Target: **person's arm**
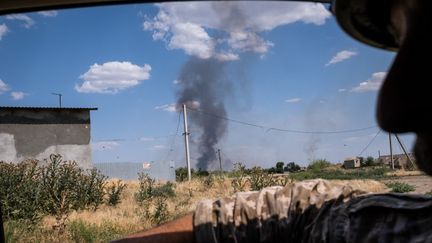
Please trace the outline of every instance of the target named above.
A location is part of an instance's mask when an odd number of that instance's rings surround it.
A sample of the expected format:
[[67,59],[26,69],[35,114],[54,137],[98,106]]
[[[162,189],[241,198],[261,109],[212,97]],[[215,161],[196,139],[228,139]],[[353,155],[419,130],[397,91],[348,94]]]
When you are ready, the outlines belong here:
[[193,214],[189,214],[182,217],[159,226],[143,232],[127,236],[127,237],[113,242],[117,243],[126,243],[137,242],[148,243],[152,242],[159,243],[190,243],[194,242],[193,229]]

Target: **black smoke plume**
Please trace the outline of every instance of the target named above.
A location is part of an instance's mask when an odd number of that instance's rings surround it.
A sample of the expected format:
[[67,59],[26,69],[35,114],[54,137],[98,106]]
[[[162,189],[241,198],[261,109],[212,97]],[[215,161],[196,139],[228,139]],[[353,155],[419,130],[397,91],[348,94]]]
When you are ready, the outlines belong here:
[[224,101],[227,95],[231,93],[231,84],[225,72],[225,63],[214,59],[207,59],[191,58],[183,67],[179,76],[180,84],[180,89],[177,94],[177,106],[178,108],[185,104],[189,109],[188,115],[192,124],[199,128],[200,132],[198,140],[198,150],[199,154],[197,167],[203,169],[207,169],[211,163],[217,162],[216,151],[215,146],[227,131],[227,121],[217,117],[226,117],[226,111]]

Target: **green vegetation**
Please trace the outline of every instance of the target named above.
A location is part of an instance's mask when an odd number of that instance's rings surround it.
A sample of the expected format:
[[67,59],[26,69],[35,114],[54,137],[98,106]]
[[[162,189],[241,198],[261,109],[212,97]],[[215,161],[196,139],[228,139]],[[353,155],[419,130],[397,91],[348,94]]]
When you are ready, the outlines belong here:
[[309,170],[316,171],[320,171],[326,168],[331,166],[332,164],[328,161],[324,159],[318,159],[320,160],[315,160],[310,163],[308,167]]
[[361,179],[372,179],[377,180],[389,178],[390,177],[385,174],[391,170],[386,167],[377,166],[379,167],[361,168],[349,170],[337,169],[326,168],[328,169],[318,170],[319,169],[305,171],[291,174],[292,179],[299,181],[309,179],[314,179],[319,178],[331,180],[334,179],[344,180]]
[[283,173],[284,171],[284,162],[280,162],[282,161],[276,163],[276,173]]
[[389,183],[386,183],[387,186],[392,189],[391,192],[398,193],[405,193],[416,190],[415,189],[414,186],[411,185],[406,183],[400,182],[393,182]]
[[286,171],[292,173],[297,172],[301,170],[301,167],[297,164],[294,162],[290,162],[284,167],[284,171]]
[[121,182],[123,181],[120,180],[116,182],[118,183],[113,183],[108,187],[106,191],[107,197],[106,203],[110,206],[114,206],[118,205],[121,201],[121,197],[120,197],[127,185]]
[[369,156],[365,159],[362,158],[361,162],[361,166],[363,167],[372,166],[376,165],[377,163],[373,157]]
[[124,232],[116,226],[111,223],[105,222],[103,224],[99,225],[87,223],[81,220],[73,221],[68,225],[68,230],[73,241],[78,243],[79,242],[93,243],[94,242],[108,242],[113,239],[120,238]]
[[248,179],[250,186],[251,190],[260,190],[266,187],[276,185],[276,183],[275,179],[272,175],[267,173],[265,170],[260,167],[253,167],[250,172],[249,178]]
[[[16,164],[0,162],[0,201],[2,208],[4,221],[24,221],[31,227],[38,223],[43,216],[50,215],[55,217],[56,224],[52,227],[61,230],[65,228],[65,222],[72,211],[86,209],[96,211],[100,205],[104,203],[106,194],[105,188],[106,184],[106,177],[98,171],[94,169],[85,171],[72,161],[63,161],[61,156],[57,154],[52,154],[49,159],[41,163],[36,160],[28,160]],[[117,202],[119,204],[121,190],[116,192],[118,197]]]
[[[187,168],[185,167],[180,167],[175,170],[176,180],[178,182],[180,182],[187,181],[188,177]],[[199,169],[200,170],[197,170],[191,169],[191,177],[194,178],[206,177],[210,175],[210,174],[208,171]],[[219,173],[218,171],[217,173]]]
[[141,212],[143,220],[150,219],[153,224],[158,225],[168,220],[169,213],[167,207],[167,199],[175,197],[174,184],[170,182],[163,184],[156,184],[156,181],[149,176],[150,175],[143,173],[139,173],[139,190],[135,194],[135,198],[136,202],[140,205],[142,210]]
[[[284,186],[295,181],[320,178],[327,179],[388,179],[387,173],[390,169],[378,165],[346,170],[325,160],[312,161],[307,170],[303,170],[294,162],[285,163],[280,161],[273,167],[276,173],[281,167],[285,173],[270,174],[268,169],[259,167],[247,168],[243,163],[236,163],[233,170],[222,175],[218,171],[210,173],[206,171],[193,171],[193,181],[184,183],[158,183],[148,175],[143,173],[139,174],[139,181],[126,183],[121,181],[107,181],[105,176],[94,170],[83,171],[74,162],[62,161],[60,156],[54,155],[43,165],[39,165],[38,161],[27,161],[17,164],[13,164],[0,162],[0,198],[4,212],[7,242],[49,242],[53,241],[76,242],[107,242],[125,235],[160,224],[189,212],[196,202],[204,198],[216,198],[225,197],[239,191],[258,190],[270,186]],[[182,180],[187,180],[187,168],[178,168],[176,175]],[[396,192],[405,192],[411,190],[405,185],[389,185]],[[128,203],[121,203],[123,199]],[[119,218],[124,219],[119,223]]]
[[246,187],[247,179],[247,173],[246,166],[239,162],[234,164],[234,169],[231,174],[232,180],[231,179],[231,184],[235,192],[245,191]]

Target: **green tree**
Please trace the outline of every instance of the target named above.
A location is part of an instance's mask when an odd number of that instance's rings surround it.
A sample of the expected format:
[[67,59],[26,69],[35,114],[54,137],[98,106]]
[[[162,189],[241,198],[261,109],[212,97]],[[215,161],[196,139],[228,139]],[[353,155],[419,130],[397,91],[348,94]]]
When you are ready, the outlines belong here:
[[[178,182],[182,182],[187,180],[188,179],[188,175],[187,168],[185,167],[180,167],[175,170],[176,180]],[[191,176],[193,177],[195,173],[194,169],[191,169]]]
[[373,157],[369,156],[368,156],[365,160],[361,161],[361,165],[364,166],[371,166],[375,165],[375,161]]
[[301,167],[297,164],[294,162],[289,162],[284,168],[284,170],[292,173],[295,172],[300,171]]
[[276,163],[276,172],[279,173],[283,173],[284,169],[283,171],[284,166],[284,162],[280,161]]

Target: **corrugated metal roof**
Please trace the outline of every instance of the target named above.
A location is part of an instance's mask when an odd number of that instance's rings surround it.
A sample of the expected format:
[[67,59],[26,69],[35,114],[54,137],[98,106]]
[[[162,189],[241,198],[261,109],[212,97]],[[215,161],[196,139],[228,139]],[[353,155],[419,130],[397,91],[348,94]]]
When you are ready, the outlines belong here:
[[23,109],[40,110],[98,110],[98,108],[94,108],[76,107],[22,107],[4,106],[0,106],[0,109],[18,110]]

